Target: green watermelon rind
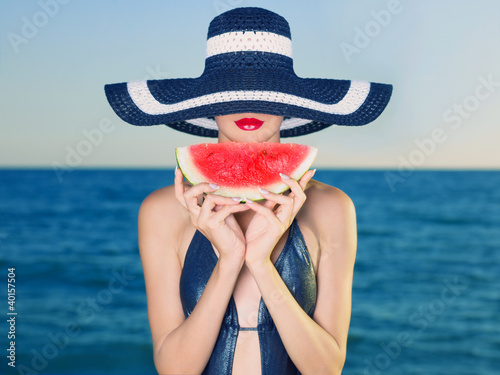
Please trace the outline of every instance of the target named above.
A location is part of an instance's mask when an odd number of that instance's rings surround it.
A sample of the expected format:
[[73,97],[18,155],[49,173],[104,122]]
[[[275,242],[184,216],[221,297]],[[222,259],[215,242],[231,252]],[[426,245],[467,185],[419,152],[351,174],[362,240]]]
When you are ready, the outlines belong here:
[[[193,186],[200,183],[206,182],[203,175],[197,171],[197,169],[191,161],[188,150],[189,146],[181,147],[175,149],[177,165],[188,182]],[[228,197],[236,197],[241,198],[243,203],[248,199],[254,201],[260,201],[265,200],[259,192],[258,187],[242,188],[229,188],[221,187],[212,194],[215,194]],[[290,177],[297,181],[301,179],[303,175],[307,172],[314,161],[316,157],[318,149],[308,145],[309,153],[307,156],[293,172],[288,174]],[[281,194],[290,188],[287,185],[280,181],[271,185],[259,187],[277,194]]]

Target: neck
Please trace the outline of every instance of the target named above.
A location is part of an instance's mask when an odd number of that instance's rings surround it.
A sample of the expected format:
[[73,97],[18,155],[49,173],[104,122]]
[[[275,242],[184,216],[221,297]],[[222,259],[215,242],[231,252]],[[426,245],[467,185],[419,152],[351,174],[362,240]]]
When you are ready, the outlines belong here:
[[258,142],[256,143],[267,142],[280,143],[280,133],[278,132],[269,137],[270,136],[264,136],[260,134],[260,135],[256,133],[250,134],[246,137],[242,137],[238,139],[232,139],[228,137],[220,132],[219,131],[218,142],[218,143],[229,142]]

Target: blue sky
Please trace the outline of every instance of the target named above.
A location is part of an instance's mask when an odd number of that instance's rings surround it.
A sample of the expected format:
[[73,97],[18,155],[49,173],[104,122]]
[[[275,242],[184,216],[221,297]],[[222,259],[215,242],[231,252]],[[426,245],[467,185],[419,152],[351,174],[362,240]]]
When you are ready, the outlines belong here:
[[317,167],[368,168],[500,168],[500,18],[500,2],[496,0],[409,0],[263,1],[229,0],[181,1],[166,0],[120,1],[38,0],[34,1],[2,1],[0,8],[0,166],[34,166],[41,167],[144,166],[165,167],[175,165],[174,147],[207,141],[159,126],[144,128],[131,126],[120,120],[107,104],[103,89],[104,84],[145,79],[191,77],[199,76],[203,70],[207,27],[211,19],[222,11],[241,6],[261,6],[281,14],[289,21],[292,32],[295,72],[302,77],[353,79],[394,84],[393,98],[384,114],[372,124],[357,128],[333,126],[322,132],[286,141],[312,145],[319,148]]

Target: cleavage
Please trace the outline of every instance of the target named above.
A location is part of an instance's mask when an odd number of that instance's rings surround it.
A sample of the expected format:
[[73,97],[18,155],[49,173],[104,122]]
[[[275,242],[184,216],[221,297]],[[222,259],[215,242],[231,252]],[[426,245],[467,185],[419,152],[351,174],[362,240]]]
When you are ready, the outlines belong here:
[[[257,327],[258,323],[258,315],[261,298],[261,294],[256,282],[248,267],[243,265],[233,291],[233,297],[237,310],[238,320],[240,327]],[[290,229],[288,229],[283,235],[275,247],[271,255],[271,259],[274,265],[285,248]]]

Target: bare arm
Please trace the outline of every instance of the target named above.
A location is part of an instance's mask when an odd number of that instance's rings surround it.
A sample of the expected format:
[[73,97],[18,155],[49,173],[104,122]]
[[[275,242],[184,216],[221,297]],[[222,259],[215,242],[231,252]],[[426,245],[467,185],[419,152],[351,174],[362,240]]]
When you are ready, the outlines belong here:
[[148,313],[153,342],[155,366],[160,374],[193,374],[202,372],[211,356],[230,297],[243,262],[238,262],[235,258],[221,257],[214,270],[199,301],[190,316],[185,320],[179,294],[179,283],[181,272],[181,267],[178,251],[181,246],[188,246],[182,239],[188,237],[185,232],[194,233],[194,229],[190,224],[190,215],[176,199],[172,187],[168,187],[152,194],[142,203],[139,215],[139,246],[145,278],[148,306]]
[[317,274],[318,290],[316,308],[312,319],[302,310],[289,291],[270,260],[256,262],[249,266],[286,349],[292,360],[302,374],[340,374],[345,361],[347,336],[351,311],[351,296],[353,269],[356,250],[356,224],[354,207],[349,197],[337,189],[329,188],[321,192],[309,201],[309,216],[316,217],[317,236],[321,251]]

